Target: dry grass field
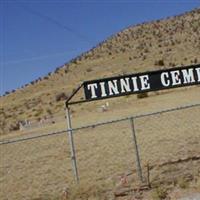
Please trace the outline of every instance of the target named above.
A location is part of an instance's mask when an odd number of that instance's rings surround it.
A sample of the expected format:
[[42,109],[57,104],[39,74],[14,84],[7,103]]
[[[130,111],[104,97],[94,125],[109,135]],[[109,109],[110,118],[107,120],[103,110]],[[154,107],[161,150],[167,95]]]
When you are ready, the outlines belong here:
[[[117,186],[120,181],[120,177],[131,172],[130,187],[133,188],[138,185],[138,180],[135,168],[135,161],[131,130],[129,121],[120,122],[76,131],[74,137],[75,142],[80,180],[80,184],[78,188],[74,181],[72,173],[67,133],[12,144],[0,145],[1,159],[0,172],[1,176],[0,181],[1,188],[0,195],[0,199],[13,199],[17,200],[28,199],[62,199],[64,190],[68,188],[70,195],[69,199],[114,199],[113,195],[113,191]],[[179,180],[186,184],[184,177],[192,176],[192,180],[195,180],[196,185],[185,188],[192,188],[198,191],[197,187],[199,183],[199,167],[200,161],[189,159],[196,156],[200,156],[200,107],[192,108],[141,118],[135,120],[135,125],[143,170],[146,177],[145,163],[149,162],[152,167],[151,174],[151,182],[157,187],[167,182],[166,188],[175,181],[179,186]],[[152,112],[184,105],[199,103],[200,95],[200,87],[189,87],[186,89],[180,89],[172,92],[168,92],[158,95],[152,94],[148,98],[140,99],[136,99],[134,95],[129,97],[121,97],[121,101],[109,100],[110,106],[107,112],[99,112],[99,106],[92,103],[84,105],[84,109],[77,106],[73,108],[74,112],[72,118],[74,127],[112,119],[144,113]],[[44,134],[46,132],[51,132],[52,126],[34,130],[26,135]],[[145,199],[154,199],[152,190],[148,193],[143,193],[141,196]],[[63,122],[56,126],[54,130],[61,130],[66,129],[65,121],[63,118]],[[8,135],[9,140],[18,137],[22,137],[20,131],[12,134],[12,137]],[[179,160],[177,159],[185,159],[186,161],[163,165],[161,164]],[[6,135],[0,138],[6,139]]]
[[[186,195],[200,192],[200,106],[187,109],[136,119],[135,126],[143,172],[146,178],[146,163],[150,164],[150,179],[152,188],[147,190],[144,185],[140,184],[137,177],[130,122],[126,121],[81,130],[74,132],[74,137],[77,155],[77,161],[80,180],[80,185],[76,185],[72,174],[69,143],[67,133],[10,144],[0,145],[0,199],[5,200],[94,200],[124,200],[143,199],[147,200],[156,199],[178,199]],[[3,141],[49,133],[67,129],[66,124],[64,102],[78,85],[86,80],[147,71],[200,63],[200,9],[196,9],[190,12],[177,16],[129,27],[109,38],[87,52],[58,68],[53,72],[26,85],[0,98],[0,141]],[[78,127],[89,124],[173,108],[186,105],[200,103],[200,86],[190,87],[149,93],[147,98],[140,98],[136,95],[121,97],[97,102],[93,102],[71,106],[73,127]],[[56,123],[40,125],[31,129],[19,130],[19,122],[26,120],[37,122],[46,117],[57,118],[58,115],[63,119]],[[108,101],[110,106],[106,112],[102,112],[100,107]],[[124,190],[125,195],[115,195]],[[83,98],[81,92],[76,98]]]

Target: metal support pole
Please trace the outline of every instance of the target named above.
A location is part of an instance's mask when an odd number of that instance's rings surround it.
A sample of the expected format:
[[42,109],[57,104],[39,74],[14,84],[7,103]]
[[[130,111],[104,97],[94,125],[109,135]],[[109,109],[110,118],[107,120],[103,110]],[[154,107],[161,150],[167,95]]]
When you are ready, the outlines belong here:
[[136,162],[136,168],[140,181],[143,182],[142,170],[140,162],[139,150],[138,149],[137,141],[135,133],[134,120],[133,118],[130,118],[131,130],[132,130],[133,140],[135,152]]
[[79,179],[77,165],[76,158],[75,149],[73,137],[72,127],[71,123],[70,110],[68,106],[66,106],[66,112],[67,124],[67,128],[69,140],[71,155],[72,168],[76,182],[79,183]]

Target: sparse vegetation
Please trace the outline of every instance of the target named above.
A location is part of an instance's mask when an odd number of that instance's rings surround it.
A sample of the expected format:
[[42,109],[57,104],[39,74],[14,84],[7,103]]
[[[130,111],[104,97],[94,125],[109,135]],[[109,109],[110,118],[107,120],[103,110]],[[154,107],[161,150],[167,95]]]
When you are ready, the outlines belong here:
[[164,66],[165,64],[164,65],[164,60],[161,59],[161,60],[154,61],[156,62],[154,64],[157,66]]
[[162,200],[166,199],[167,195],[167,191],[164,187],[160,186],[161,187],[158,187],[154,190],[152,194],[152,198],[155,200]]
[[43,109],[39,108],[41,109],[36,110],[36,113],[33,115],[36,117],[38,117],[42,115],[43,111]]
[[185,189],[189,187],[189,183],[185,178],[181,178],[178,180],[178,184],[180,188]]
[[93,185],[89,183],[84,183],[86,184],[81,184],[77,187],[73,187],[73,189],[69,195],[69,200],[79,199],[84,200],[86,200],[90,198],[99,200],[106,197],[105,196],[104,193],[105,193],[105,189],[106,187],[104,185],[96,184]]
[[148,93],[147,92],[145,93],[141,93],[137,94],[137,98],[139,99],[146,98],[148,97]]
[[68,97],[64,92],[60,92],[62,93],[57,94],[55,98],[56,102],[62,101],[67,99]]
[[93,71],[92,68],[89,68],[85,70],[88,72],[92,72]]
[[49,114],[48,115],[52,116],[53,114],[51,110],[49,109],[48,109],[45,111]]

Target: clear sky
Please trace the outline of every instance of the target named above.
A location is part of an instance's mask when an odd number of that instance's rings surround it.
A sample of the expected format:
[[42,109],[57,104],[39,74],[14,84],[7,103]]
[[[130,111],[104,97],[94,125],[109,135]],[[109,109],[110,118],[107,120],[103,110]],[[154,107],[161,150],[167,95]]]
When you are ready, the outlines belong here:
[[0,91],[1,96],[6,91],[18,88],[23,85],[54,70],[76,56],[93,47],[103,40],[128,26],[136,24],[179,14],[193,9],[200,6],[200,0],[109,0],[47,0],[0,0]]

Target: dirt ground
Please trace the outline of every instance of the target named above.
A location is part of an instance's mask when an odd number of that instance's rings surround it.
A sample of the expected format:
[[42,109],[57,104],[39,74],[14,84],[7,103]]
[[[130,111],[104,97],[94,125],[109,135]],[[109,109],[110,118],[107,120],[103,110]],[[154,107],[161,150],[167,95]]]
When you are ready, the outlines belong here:
[[[69,141],[66,133],[12,144],[0,145],[1,160],[0,165],[0,199],[4,200],[55,199],[60,199],[68,189],[71,193],[71,199],[111,199],[116,197],[109,197],[113,190],[116,186],[118,179],[128,172],[132,173],[131,187],[136,186],[137,180],[135,157],[130,121],[126,120],[121,122],[81,130],[74,132],[74,138],[76,150],[77,162],[80,181],[79,188],[75,184],[71,167]],[[140,155],[142,168],[145,174],[145,166],[147,162],[152,166],[151,175],[151,181],[155,188],[166,185],[173,189],[167,189],[168,196],[171,191],[171,199],[185,198],[180,196],[175,196],[175,184],[172,188],[173,182],[169,184],[167,180],[178,180],[182,177],[192,176],[190,185],[186,188],[188,191],[193,189],[192,194],[198,191],[196,186],[199,181],[200,170],[199,160],[194,160],[191,158],[200,156],[200,106],[190,108],[136,119],[134,123]],[[105,101],[100,102],[74,106],[72,108],[72,119],[73,127],[78,127],[83,125],[145,113],[153,112],[176,107],[193,104],[200,103],[200,87],[191,87],[189,88],[176,90],[159,94],[151,94],[148,98],[138,99],[134,95],[129,97],[123,97],[116,99],[109,100],[109,107],[106,112],[102,112],[100,108]],[[0,140],[9,140],[21,137],[47,133],[54,131],[66,129],[66,123],[64,118],[62,122],[49,126],[21,132],[16,132],[0,138]],[[140,196],[144,199],[154,199],[151,194],[153,190]],[[166,166],[161,164],[169,162]],[[126,196],[124,199],[132,198]]]

